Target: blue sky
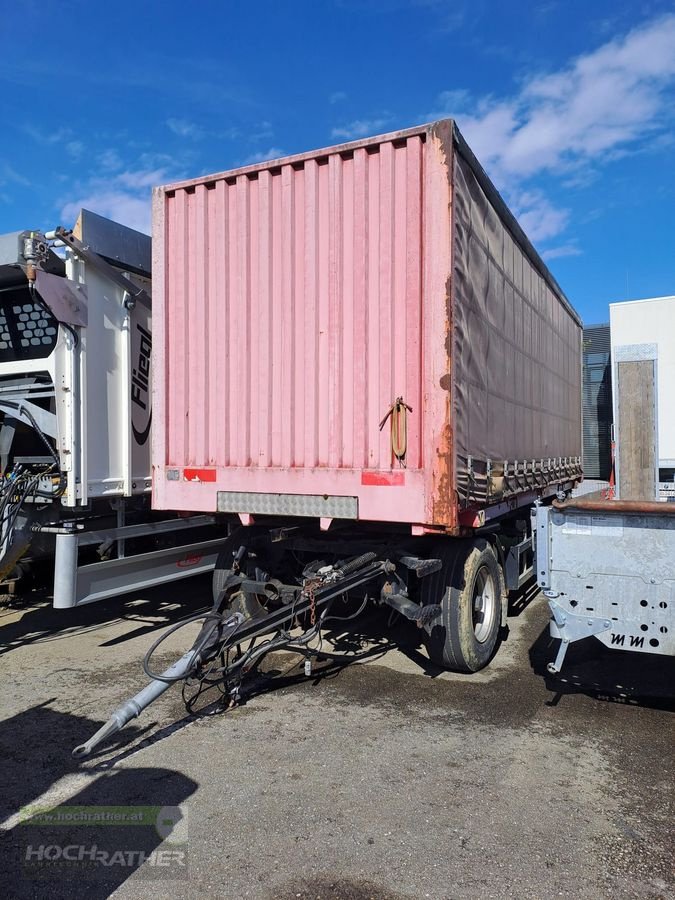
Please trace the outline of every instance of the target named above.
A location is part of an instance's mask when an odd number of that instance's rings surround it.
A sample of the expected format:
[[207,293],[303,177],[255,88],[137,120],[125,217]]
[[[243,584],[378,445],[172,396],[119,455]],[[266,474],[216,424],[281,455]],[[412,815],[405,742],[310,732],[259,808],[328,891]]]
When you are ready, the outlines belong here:
[[502,3],[481,0],[343,0],[241,3],[205,0],[198,4],[148,0],[102,4],[72,0],[68,4],[0,0],[0,98],[4,110],[0,154],[0,231],[72,225],[81,204],[143,230],[150,230],[150,186],[452,115],[587,324],[608,320],[608,301],[675,293],[675,3],[661,0],[548,0]]

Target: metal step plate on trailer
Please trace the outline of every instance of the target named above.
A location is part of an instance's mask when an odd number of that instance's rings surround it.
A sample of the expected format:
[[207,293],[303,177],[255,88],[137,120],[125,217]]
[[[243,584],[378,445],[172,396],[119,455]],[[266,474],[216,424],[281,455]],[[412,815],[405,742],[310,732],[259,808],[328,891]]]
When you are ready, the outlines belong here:
[[580,499],[533,509],[533,529],[536,536],[536,559],[537,581],[549,601],[552,613],[551,635],[562,640],[557,660],[549,666],[549,671],[559,672],[569,643],[593,635],[609,648],[675,656],[675,510],[668,504],[655,502],[586,500]]

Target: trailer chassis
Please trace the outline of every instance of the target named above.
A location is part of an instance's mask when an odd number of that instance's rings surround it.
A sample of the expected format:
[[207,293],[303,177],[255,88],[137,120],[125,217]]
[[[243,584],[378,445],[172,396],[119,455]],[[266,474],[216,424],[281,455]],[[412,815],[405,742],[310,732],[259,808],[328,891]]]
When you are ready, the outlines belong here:
[[[313,639],[319,637],[335,601],[364,586],[380,581],[380,590],[373,596],[377,603],[386,604],[422,628],[440,615],[441,607],[434,604],[418,604],[408,597],[405,580],[399,573],[400,567],[413,571],[421,578],[440,570],[441,560],[401,555],[396,561],[379,557],[372,551],[327,566],[317,559],[304,568],[301,584],[285,584],[278,581],[253,580],[238,568],[246,552],[242,545],[234,556],[232,570],[209,612],[199,614],[181,622],[167,631],[154,643],[145,656],[143,668],[152,681],[141,691],[114,711],[108,721],[87,741],[73,750],[74,758],[85,757],[104,741],[110,738],[177,682],[197,684],[197,692],[217,685],[233,706],[240,700],[243,680],[269,652],[283,650],[299,653],[309,661],[320,653],[320,648],[309,646]],[[188,651],[162,673],[154,673],[150,667],[152,655],[168,636],[183,627],[203,619],[198,636]],[[261,604],[261,598],[278,604],[269,611]],[[301,621],[304,629],[300,635],[291,634],[293,629]],[[262,645],[256,645],[256,640],[271,635]],[[363,609],[370,598],[367,594],[359,610]]]
[[[221,524],[220,516],[198,515],[145,522],[133,525],[124,525],[125,501],[123,497],[117,503],[118,527],[106,529],[83,529],[74,521],[53,527],[41,526],[33,529],[41,533],[50,533],[56,536],[55,552],[53,606],[57,609],[67,609],[208,572],[212,570],[226,538],[220,537],[189,542],[188,531],[196,529],[204,529]],[[126,542],[140,538],[156,538],[161,535],[176,535],[177,543],[172,541],[171,546],[132,554],[127,553]],[[116,549],[114,558],[79,564],[79,548],[96,546],[101,557],[106,550]]]

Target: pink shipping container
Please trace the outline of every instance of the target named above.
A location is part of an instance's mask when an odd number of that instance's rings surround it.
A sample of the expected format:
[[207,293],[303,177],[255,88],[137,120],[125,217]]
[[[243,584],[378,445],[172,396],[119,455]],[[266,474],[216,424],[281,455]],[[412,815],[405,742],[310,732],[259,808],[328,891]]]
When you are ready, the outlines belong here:
[[[580,477],[581,433],[581,322],[450,119],[428,125],[157,188],[153,197],[154,369],[153,474],[155,508],[240,514],[320,517],[327,528],[331,518],[407,524],[417,533],[440,529],[451,535]],[[385,418],[398,397],[408,406]]]

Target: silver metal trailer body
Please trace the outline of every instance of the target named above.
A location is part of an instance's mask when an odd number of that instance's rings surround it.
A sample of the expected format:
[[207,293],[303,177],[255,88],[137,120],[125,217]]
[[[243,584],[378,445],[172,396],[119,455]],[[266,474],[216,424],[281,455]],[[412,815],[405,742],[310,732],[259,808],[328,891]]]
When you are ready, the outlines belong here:
[[593,635],[607,647],[636,652],[675,655],[675,507],[661,502],[586,500],[582,498],[533,508],[532,525],[535,536],[537,581],[552,608],[551,636],[562,639],[557,657],[548,667],[551,673],[559,672],[570,643]]
[[144,292],[144,302],[125,303],[126,292],[67,247],[59,260],[42,236],[30,231],[2,237],[0,251],[0,360],[0,410],[6,415],[0,430],[0,443],[7,454],[19,442],[27,452],[13,455],[37,457],[46,455],[42,441],[28,433],[34,428],[27,413],[36,418],[45,434],[54,440],[66,482],[59,499],[64,507],[84,506],[97,497],[128,497],[150,492],[149,432],[151,412],[148,396],[151,351],[150,266],[150,238],[83,210],[73,233],[92,250],[88,232],[93,230],[108,254],[123,254],[130,235],[137,237],[134,264],[118,261],[119,269]]
[[[26,560],[55,556],[55,607],[69,607],[212,569],[219,544],[208,527],[216,519],[202,516],[161,522],[150,508],[151,476],[149,451],[152,416],[150,389],[152,349],[151,288],[151,238],[84,210],[72,232],[60,229],[48,235],[26,230],[0,237],[0,579],[16,573]],[[196,543],[181,547],[180,531],[197,527],[208,529]],[[81,546],[98,547],[98,561],[82,565]],[[129,554],[129,541],[148,537],[141,549]]]

